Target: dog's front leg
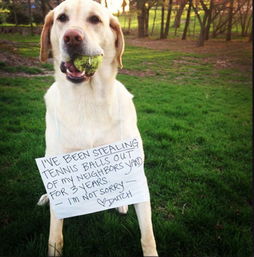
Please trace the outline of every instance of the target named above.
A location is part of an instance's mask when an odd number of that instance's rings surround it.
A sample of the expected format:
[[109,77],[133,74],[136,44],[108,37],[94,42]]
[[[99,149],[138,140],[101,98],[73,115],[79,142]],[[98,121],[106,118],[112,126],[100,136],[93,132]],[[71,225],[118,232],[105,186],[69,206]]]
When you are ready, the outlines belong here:
[[158,256],[158,254],[156,248],[156,243],[154,237],[152,224],[151,215],[151,209],[150,202],[144,202],[142,203],[134,204],[138,220],[141,233],[141,243],[143,252],[143,256]]
[[53,210],[50,207],[50,230],[48,246],[48,256],[60,256],[62,255],[63,241],[62,229],[63,227],[63,219],[57,219]]

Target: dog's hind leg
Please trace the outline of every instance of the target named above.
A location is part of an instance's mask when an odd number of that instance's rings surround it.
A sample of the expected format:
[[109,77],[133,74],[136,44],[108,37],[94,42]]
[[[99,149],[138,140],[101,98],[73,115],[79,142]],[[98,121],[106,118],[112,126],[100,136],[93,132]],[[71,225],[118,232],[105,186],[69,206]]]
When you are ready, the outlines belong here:
[[50,207],[50,230],[48,246],[48,256],[60,256],[62,255],[63,241],[63,236],[62,232],[63,226],[63,219],[57,219],[53,210]]
[[119,213],[122,214],[127,214],[128,210],[128,205],[123,206],[119,207],[116,208]]
[[143,252],[143,256],[158,256],[158,254],[156,248],[156,243],[154,237],[152,224],[151,215],[151,209],[150,202],[144,202],[142,203],[134,204],[138,220],[141,233],[141,243]]

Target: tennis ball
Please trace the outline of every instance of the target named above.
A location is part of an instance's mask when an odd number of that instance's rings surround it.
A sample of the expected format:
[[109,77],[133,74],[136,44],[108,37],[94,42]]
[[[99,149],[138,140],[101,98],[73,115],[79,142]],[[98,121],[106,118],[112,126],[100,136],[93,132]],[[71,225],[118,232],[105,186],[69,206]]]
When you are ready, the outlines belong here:
[[100,55],[96,56],[79,56],[74,60],[74,64],[76,68],[80,71],[85,71],[86,75],[93,75],[102,61],[102,56]]

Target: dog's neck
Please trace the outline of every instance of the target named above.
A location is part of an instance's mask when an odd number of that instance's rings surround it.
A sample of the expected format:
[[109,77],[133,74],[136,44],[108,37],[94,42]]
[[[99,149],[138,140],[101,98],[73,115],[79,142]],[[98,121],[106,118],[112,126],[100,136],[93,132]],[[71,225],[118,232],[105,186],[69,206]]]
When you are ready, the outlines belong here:
[[55,79],[60,95],[59,93],[60,98],[67,100],[67,98],[69,102],[77,103],[81,100],[84,101],[88,101],[91,105],[91,103],[103,105],[111,102],[112,98],[115,94],[115,81],[117,73],[117,64],[114,62],[109,64],[103,63],[96,72],[93,77],[92,77],[86,81],[82,82],[78,84],[73,83],[67,79],[65,74],[60,71],[58,62],[54,62],[55,72]]

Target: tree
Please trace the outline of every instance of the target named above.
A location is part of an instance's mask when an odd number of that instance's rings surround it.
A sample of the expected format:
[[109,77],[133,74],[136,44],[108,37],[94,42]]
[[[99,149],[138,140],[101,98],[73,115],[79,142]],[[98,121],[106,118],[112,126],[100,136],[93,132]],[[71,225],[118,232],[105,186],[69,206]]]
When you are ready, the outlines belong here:
[[[239,14],[239,20],[241,28],[241,36],[243,36],[243,37],[248,35],[248,32],[251,24],[252,16],[252,12],[251,1],[249,0],[242,0],[237,2],[238,6],[240,6],[238,14]],[[244,2],[244,4],[241,3]]]
[[31,0],[28,0],[28,12],[30,27],[31,31],[31,35],[35,34],[33,32],[33,24],[32,11]]
[[0,7],[4,9],[8,9],[10,11],[6,19],[6,21],[10,23],[14,23],[17,26],[19,23],[18,16],[22,21],[23,16],[18,14],[20,14],[20,3],[16,0],[11,1],[9,0],[4,0],[0,2]]
[[[222,10],[224,10],[228,1],[229,0],[210,0],[205,2],[204,0],[196,0],[195,3],[192,3],[192,7],[198,19],[200,25],[200,29],[199,38],[197,44],[199,46],[204,46],[204,42],[209,39],[210,28],[215,19],[217,19],[219,15],[220,15]],[[202,16],[200,12],[199,14],[200,9],[203,13],[203,15]],[[201,7],[201,8],[198,7],[202,6]]]
[[146,22],[148,19],[148,11],[146,5],[146,1],[144,0],[141,0],[137,1],[137,8],[138,12],[137,16],[138,20],[138,37],[146,37],[148,35],[148,31],[145,29],[147,29]]
[[[212,36],[214,39],[217,35],[221,34],[226,33],[226,39],[231,40],[232,36],[232,27],[239,24],[242,25],[242,20],[245,15],[247,16],[246,23],[243,22],[244,30],[246,30],[246,32],[245,36],[247,36],[249,30],[251,17],[251,9],[249,3],[250,0],[241,0],[237,1],[227,0],[220,0],[220,5],[218,4],[215,5],[212,17],[212,21],[213,29]],[[242,34],[243,32],[243,27],[242,29]]]
[[128,21],[128,28],[126,32],[125,33],[129,34],[131,30],[131,25],[133,16],[136,15],[136,1],[134,0],[130,0],[129,3],[129,12],[127,13]]
[[192,5],[192,0],[189,0],[189,5],[188,7],[186,20],[184,29],[182,37],[182,40],[185,40],[187,36],[187,33],[190,20],[191,9]]
[[[161,11],[161,25],[160,38],[162,39],[166,39],[168,36],[170,26],[170,22],[172,10],[173,4],[173,0],[169,0],[168,3],[166,3],[166,0],[163,0],[161,4],[162,4]],[[165,24],[165,8],[167,4],[167,13],[166,22]]]
[[180,27],[182,14],[186,5],[188,1],[189,0],[180,0],[179,3],[180,1],[179,8],[178,7],[177,11],[174,22],[174,28],[176,28],[176,29]]
[[252,42],[253,42],[253,28],[252,26],[251,31],[249,35],[249,40],[247,41]]
[[165,38],[165,40],[168,36],[170,24],[171,13],[172,11],[172,6],[173,0],[169,0],[167,14],[166,23],[165,30],[163,34],[163,38]]
[[[197,46],[204,46],[204,44],[206,36],[207,30],[208,20],[211,10],[210,6],[211,8],[213,5],[213,1],[215,0],[209,0],[209,6],[206,5],[203,0],[199,0],[201,1],[196,1],[196,2],[194,5],[192,2],[192,7],[197,17],[200,24],[200,31],[199,38],[197,44]],[[203,17],[199,12],[199,3],[201,4],[203,12],[204,12]]]
[[209,38],[210,29],[212,20],[212,14],[214,10],[214,1],[210,1],[210,7],[208,11],[207,18],[207,24],[205,30],[205,40],[208,40]]
[[16,5],[17,5],[15,0],[13,0],[13,4],[12,5],[14,17],[15,24],[17,27],[18,23],[17,14],[16,9]]
[[155,9],[153,21],[152,25],[151,34],[152,35],[153,35],[155,24],[155,23],[157,16],[158,4],[157,2]]
[[165,10],[165,6],[166,0],[164,0],[162,1],[161,12],[161,22],[160,35],[160,39],[164,38],[163,37],[164,31],[164,20]]
[[226,34],[226,41],[230,41],[232,37],[232,26],[233,16],[233,12],[234,0],[230,0],[230,5],[228,15],[227,33]]
[[140,37],[144,37],[148,36],[149,20],[149,12],[151,8],[157,2],[154,0],[136,0],[135,2],[137,9],[138,27],[138,36]]

